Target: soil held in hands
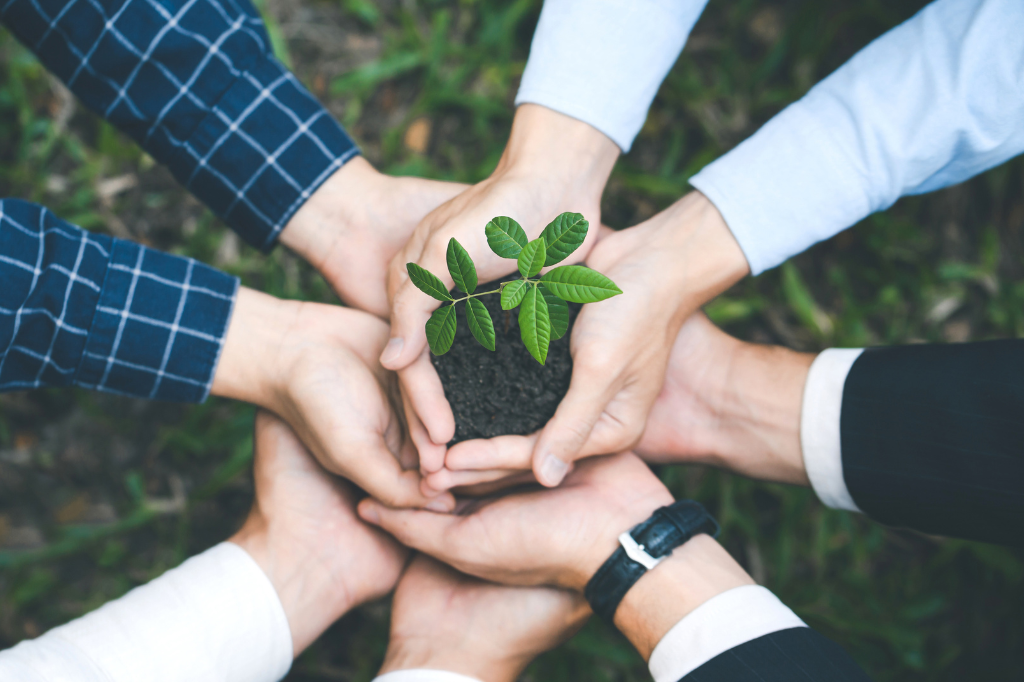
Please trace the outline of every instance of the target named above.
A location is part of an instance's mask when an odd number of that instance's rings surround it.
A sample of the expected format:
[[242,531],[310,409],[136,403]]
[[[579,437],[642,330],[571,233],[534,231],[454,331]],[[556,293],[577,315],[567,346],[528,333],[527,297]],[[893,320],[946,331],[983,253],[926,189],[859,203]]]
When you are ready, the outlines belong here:
[[[569,342],[575,320],[582,305],[569,302],[569,329],[563,337],[551,341],[545,366],[541,365],[532,357],[523,344],[518,323],[518,309],[507,311],[501,309],[500,296],[495,294],[478,298],[487,308],[494,323],[497,349],[492,352],[483,347],[473,338],[466,321],[463,304],[458,306],[458,321],[455,339],[451,349],[442,356],[431,355],[431,359],[441,379],[445,393],[453,411],[456,425],[455,436],[449,445],[466,440],[504,435],[525,435],[540,430],[554,414],[559,403],[568,390],[572,369]],[[496,288],[500,282],[518,279],[518,274],[507,278],[478,286],[478,292]]]

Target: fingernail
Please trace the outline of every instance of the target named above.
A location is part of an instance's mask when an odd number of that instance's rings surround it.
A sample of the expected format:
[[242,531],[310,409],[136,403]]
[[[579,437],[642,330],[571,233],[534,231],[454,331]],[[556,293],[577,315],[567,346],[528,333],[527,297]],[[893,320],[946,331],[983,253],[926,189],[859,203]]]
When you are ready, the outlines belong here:
[[380,361],[382,364],[386,365],[397,360],[401,354],[404,344],[404,339],[401,337],[394,337],[389,340],[381,356]]
[[450,506],[447,500],[443,498],[437,498],[429,502],[425,507],[425,509],[435,512],[446,513],[450,511]]
[[371,502],[366,504],[360,505],[360,510],[362,518],[370,523],[379,524],[380,520],[378,512],[374,505]]
[[562,481],[568,470],[568,464],[563,461],[552,454],[548,454],[544,459],[542,464],[540,473],[543,484],[550,486],[556,486]]

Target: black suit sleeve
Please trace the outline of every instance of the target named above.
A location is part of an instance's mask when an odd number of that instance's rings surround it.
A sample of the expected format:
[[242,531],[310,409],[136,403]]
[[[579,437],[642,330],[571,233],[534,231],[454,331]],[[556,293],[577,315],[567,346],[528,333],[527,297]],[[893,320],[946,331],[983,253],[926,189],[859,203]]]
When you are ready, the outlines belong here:
[[810,628],[798,627],[768,634],[740,645],[717,656],[682,678],[681,682],[868,682],[870,678],[865,673],[840,646]]
[[913,528],[919,531],[1013,545],[1024,545],[1024,341],[1011,340],[964,344],[899,346],[866,350],[853,365],[844,385],[841,416],[841,448],[844,479],[854,501],[867,514],[883,523]]

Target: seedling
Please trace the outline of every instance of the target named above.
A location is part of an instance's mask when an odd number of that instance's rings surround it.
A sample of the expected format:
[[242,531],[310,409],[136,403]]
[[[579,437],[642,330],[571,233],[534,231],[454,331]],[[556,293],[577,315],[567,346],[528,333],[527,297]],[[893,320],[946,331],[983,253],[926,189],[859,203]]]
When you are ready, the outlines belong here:
[[455,304],[466,300],[466,316],[470,331],[476,340],[490,351],[494,351],[496,339],[493,322],[487,309],[478,297],[499,293],[502,310],[510,311],[519,306],[519,322],[522,339],[528,351],[541,364],[545,363],[550,342],[561,338],[568,330],[569,312],[567,301],[584,304],[600,301],[622,293],[609,278],[585,266],[571,265],[557,267],[538,277],[542,268],[562,262],[585,241],[589,225],[581,214],[566,212],[555,218],[537,239],[530,241],[522,227],[513,218],[495,217],[484,227],[488,245],[500,257],[517,260],[521,279],[501,283],[497,289],[477,293],[477,271],[469,254],[455,238],[450,239],[447,250],[447,267],[456,287],[467,295],[454,299],[438,276],[412,262],[406,265],[411,280],[421,291],[446,304],[435,310],[425,326],[428,343],[433,354],[443,355],[452,347],[457,327]]

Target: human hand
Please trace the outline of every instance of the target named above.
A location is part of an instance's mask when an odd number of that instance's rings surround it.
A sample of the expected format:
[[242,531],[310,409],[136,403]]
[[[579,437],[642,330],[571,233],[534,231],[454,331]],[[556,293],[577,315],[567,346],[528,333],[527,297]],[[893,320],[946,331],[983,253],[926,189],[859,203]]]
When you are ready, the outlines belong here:
[[[534,239],[554,217],[565,211],[581,212],[595,228],[600,222],[600,196],[620,149],[608,138],[589,125],[537,105],[525,104],[518,108],[507,147],[493,174],[428,215],[392,262],[388,277],[392,328],[391,338],[380,360],[385,367],[400,372],[407,419],[424,471],[437,471],[443,464],[444,446],[454,435],[454,420],[438,377],[430,362],[424,326],[438,302],[418,290],[409,279],[405,264],[414,262],[439,276],[449,288],[453,285],[446,268],[446,253],[449,240],[456,237],[472,256],[482,283],[515,271],[516,261],[497,257],[486,244],[484,226],[495,216],[510,216],[520,223],[529,236]],[[586,241],[571,255],[570,260],[582,260],[596,241],[596,229],[591,230]]]
[[394,375],[382,369],[376,359],[388,336],[387,324],[371,315],[339,306],[281,300],[243,287],[238,294],[213,381],[212,393],[260,405],[283,418],[328,471],[346,477],[383,502],[395,506],[426,506],[443,512],[455,507],[451,495],[425,496],[420,491],[420,474],[415,469],[415,452],[403,434],[402,425],[389,400],[394,391]]
[[549,423],[537,434],[461,442],[446,454],[445,469],[451,472],[428,476],[427,485],[434,490],[483,482],[503,473],[532,468],[537,480],[545,486],[558,485],[574,461],[584,457],[629,449],[641,439],[648,414],[661,390],[670,353],[683,323],[701,305],[749,272],[747,262],[720,214],[700,192],[693,192],[643,224],[604,237],[593,250],[586,263],[614,281],[624,294],[583,308],[575,322],[570,341],[574,367],[570,387]]
[[408,240],[416,226],[428,213],[466,189],[465,185],[411,177],[392,177],[379,172],[360,155],[343,165],[315,191],[290,220],[280,236],[280,241],[316,267],[345,303],[386,319],[390,311],[386,288],[388,267],[394,257]]
[[390,637],[381,675],[399,670],[426,669],[451,671],[487,682],[513,682],[534,658],[564,642],[580,629],[590,615],[590,608],[579,594],[555,588],[507,587],[469,577],[423,555],[418,555],[401,577],[393,599]]
[[683,325],[672,349],[662,389],[655,402],[636,452],[648,462],[698,462],[725,468],[754,478],[805,485],[809,483],[803,461],[800,437],[800,424],[804,386],[815,354],[798,353],[782,347],[745,343],[726,334],[713,325],[703,313],[697,313]]
[[330,475],[316,462],[287,425],[270,413],[260,412],[256,418],[254,442],[255,501],[245,524],[230,540],[245,549],[261,568],[274,586],[289,622],[295,656],[312,643],[328,626],[353,607],[385,595],[394,587],[404,564],[407,551],[384,533],[363,523],[355,514],[356,498],[350,485]]
[[[391,510],[370,499],[360,502],[359,516],[386,529],[402,543],[433,556],[468,574],[511,585],[553,585],[581,593],[589,580],[618,547],[617,536],[650,517],[657,508],[673,503],[672,496],[655,475],[632,452],[580,461],[558,489],[515,493],[494,499],[471,503],[459,516],[416,510]],[[699,535],[686,542],[645,575],[628,591],[615,614],[615,623],[646,659],[667,631],[692,610],[715,595],[754,582],[719,544],[707,535]]]

